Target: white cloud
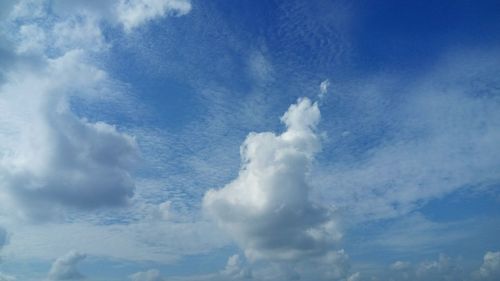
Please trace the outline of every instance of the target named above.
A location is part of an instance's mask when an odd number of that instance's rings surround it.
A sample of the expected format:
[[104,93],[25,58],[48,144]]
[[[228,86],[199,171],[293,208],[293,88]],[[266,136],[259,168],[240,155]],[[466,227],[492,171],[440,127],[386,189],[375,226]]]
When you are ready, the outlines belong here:
[[[85,63],[81,52],[75,51],[56,59],[48,60],[47,68],[29,72],[23,71],[9,73],[8,81],[1,89],[0,105],[2,121],[0,125],[0,178],[3,194],[0,198],[5,212],[18,211],[19,215],[43,217],[60,206],[71,206],[85,208],[124,204],[132,194],[134,184],[130,172],[138,158],[138,150],[133,138],[117,131],[115,127],[103,122],[93,123],[74,115],[70,110],[69,100],[72,95],[79,95],[85,98],[104,93],[107,81],[105,73],[98,69]],[[25,207],[20,209],[13,206]]]
[[[38,259],[42,260],[53,259],[72,250],[84,252],[90,256],[140,262],[150,261],[162,264],[168,264],[179,260],[182,256],[204,254],[227,245],[229,242],[227,237],[212,224],[204,221],[190,222],[172,222],[158,221],[146,222],[142,221],[126,224],[114,224],[110,225],[96,224],[87,221],[78,223],[49,223],[33,225],[27,224],[20,225],[13,223],[7,227],[13,235],[9,238],[9,242],[2,251],[4,259],[22,261],[28,259]],[[83,219],[89,221],[88,217]],[[116,220],[116,216],[111,218]]]
[[86,255],[84,254],[72,251],[63,256],[59,258],[53,263],[49,273],[49,280],[77,280],[85,278],[78,270],[77,266],[80,262],[86,258]]
[[479,280],[491,280],[491,281],[500,279],[500,252],[488,252],[484,255],[483,260],[483,262],[481,266],[478,271],[474,273],[474,276]]
[[229,257],[225,269],[220,273],[224,276],[228,277],[232,280],[245,279],[249,279],[252,277],[252,273],[248,267],[244,267],[241,261],[241,259],[239,255],[234,255]]
[[404,280],[413,281],[426,281],[430,280],[441,281],[450,281],[448,280],[462,281],[469,280],[460,259],[454,259],[442,254],[440,254],[437,260],[425,260],[415,264],[405,261],[397,261],[390,265],[389,270],[380,276],[381,280],[400,281]]
[[117,6],[116,12],[118,20],[120,21],[126,31],[130,31],[140,25],[144,23],[166,15],[182,16],[190,12],[191,8],[191,4],[189,0],[121,0]]
[[390,268],[393,270],[405,270],[409,268],[410,267],[410,263],[409,262],[401,261],[397,261],[392,264],[391,264]]
[[324,255],[338,236],[336,225],[328,210],[311,202],[308,195],[310,187],[307,182],[308,171],[315,154],[320,148],[320,141],[315,131],[320,118],[320,113],[317,104],[304,97],[291,106],[281,119],[288,129],[280,135],[269,133],[250,133],[241,148],[241,156],[243,163],[238,178],[221,189],[208,191],[204,198],[204,207],[216,220],[244,249],[247,256],[252,259],[267,258],[290,260],[309,255]]
[[45,3],[44,1],[30,0],[21,0],[19,1],[15,1],[16,3],[10,11],[9,16],[14,19],[38,19],[46,16]]
[[158,270],[154,269],[151,269],[143,272],[139,272],[135,273],[130,276],[130,280],[135,281],[165,281],[166,279],[162,277],[160,272]]
[[[327,147],[338,154],[351,153],[356,155],[346,161],[330,161],[315,169],[314,184],[319,190],[317,197],[326,202],[333,202],[351,214],[353,220],[369,220],[402,216],[420,207],[428,201],[445,196],[463,188],[483,188],[496,185],[500,180],[496,167],[500,166],[500,123],[500,113],[498,99],[500,80],[495,75],[499,70],[499,52],[470,53],[465,51],[445,59],[423,77],[413,79],[414,85],[404,88],[405,102],[392,104],[394,93],[379,85],[382,81],[369,82],[355,90],[357,94],[355,112],[362,112],[361,117],[348,114],[349,121],[357,125],[348,128],[350,135],[339,142],[350,148],[345,151],[332,147]],[[370,130],[379,135],[372,136],[365,132]]]
[[78,0],[69,2],[64,0],[44,1],[22,0],[8,8],[8,18],[12,21],[30,22],[37,27],[36,33],[34,29],[26,29],[20,34],[25,41],[20,47],[20,51],[27,51],[39,46],[44,39],[42,33],[49,33],[51,40],[44,42],[47,47],[53,48],[68,47],[99,51],[106,45],[101,28],[102,23],[122,26],[126,33],[153,20],[168,16],[182,16],[188,14],[192,7],[189,0],[122,0],[118,1],[108,0],[97,1],[93,0]]
[[93,17],[74,17],[55,23],[51,31],[52,41],[49,43],[50,47],[65,51],[76,49],[82,49],[88,51],[92,51],[96,52],[105,50],[109,45],[106,41],[102,33],[102,31],[99,25],[99,21]]
[[251,54],[249,58],[249,62],[248,62],[250,74],[257,82],[267,82],[272,80],[274,71],[269,59],[265,57],[263,53],[259,51],[256,51]]
[[280,136],[270,132],[249,134],[240,149],[242,165],[237,179],[218,190],[209,190],[205,195],[203,203],[205,209],[225,231],[229,233],[244,250],[247,257],[252,261],[265,260],[281,264],[294,264],[293,275],[298,275],[305,280],[325,280],[345,278],[349,271],[348,257],[343,250],[334,251],[335,242],[340,239],[340,232],[331,210],[313,203],[309,198],[310,187],[308,183],[309,169],[316,153],[321,149],[320,139],[316,133],[316,126],[321,118],[317,103],[312,103],[308,98],[301,98],[280,118],[287,128]]
[[460,280],[464,278],[464,274],[461,268],[457,264],[457,263],[447,256],[440,253],[438,260],[432,261],[427,261],[420,263],[416,270],[416,275],[419,280]]
[[[91,122],[74,114],[72,110],[72,99],[75,95],[84,100],[111,94],[114,83],[105,72],[94,66],[87,56],[88,52],[103,52],[108,46],[102,31],[104,22],[114,25],[123,24],[128,29],[138,26],[152,19],[168,15],[185,15],[191,8],[189,1],[174,0],[170,1],[78,1],[42,1],[22,0],[6,5],[8,15],[0,21],[6,32],[2,36],[2,48],[13,48],[17,53],[7,53],[11,63],[2,68],[2,82],[0,102],[0,192],[0,212],[38,219],[53,216],[57,210],[68,206],[82,208],[123,205],[132,195],[134,184],[131,174],[134,164],[138,159],[138,149],[133,137],[118,131],[116,127],[103,122]],[[25,65],[20,64],[22,57],[27,57]]]

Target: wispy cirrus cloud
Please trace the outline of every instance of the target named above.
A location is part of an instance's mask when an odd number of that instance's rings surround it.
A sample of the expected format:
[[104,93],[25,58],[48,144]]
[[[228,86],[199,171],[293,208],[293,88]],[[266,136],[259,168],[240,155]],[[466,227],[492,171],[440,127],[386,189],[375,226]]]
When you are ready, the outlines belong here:
[[[331,138],[336,142],[327,142],[325,149],[343,157],[342,161],[320,166],[315,171],[317,197],[344,207],[359,220],[381,219],[401,216],[421,207],[430,200],[443,197],[463,188],[484,188],[491,187],[498,183],[498,141],[499,115],[498,86],[500,82],[493,74],[498,70],[497,51],[485,52],[480,55],[473,51],[461,51],[445,56],[435,67],[432,73],[424,75],[408,86],[398,88],[405,97],[394,103],[392,90],[383,85],[383,81],[368,82],[366,86],[356,87],[359,96],[352,98],[340,92],[339,100],[354,99],[356,111],[361,115],[349,120],[359,119],[359,127],[347,128],[341,123],[327,130],[338,130]],[[370,134],[375,134],[376,141],[370,142]],[[367,140],[358,145],[359,138]]]

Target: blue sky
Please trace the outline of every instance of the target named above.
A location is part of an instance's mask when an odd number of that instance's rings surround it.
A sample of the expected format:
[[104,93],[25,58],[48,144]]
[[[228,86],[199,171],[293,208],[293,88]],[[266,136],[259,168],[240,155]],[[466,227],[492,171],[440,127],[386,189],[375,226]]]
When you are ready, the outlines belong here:
[[498,280],[500,276],[500,72],[500,4],[496,1],[274,1],[122,0],[118,1],[8,0],[0,3],[0,281],[62,280],[115,281],[209,280],[310,281],[335,280]]

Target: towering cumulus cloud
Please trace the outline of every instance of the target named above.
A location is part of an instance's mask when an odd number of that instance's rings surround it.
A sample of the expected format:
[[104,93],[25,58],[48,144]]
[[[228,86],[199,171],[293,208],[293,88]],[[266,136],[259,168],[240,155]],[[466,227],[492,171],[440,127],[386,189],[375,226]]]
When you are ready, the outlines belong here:
[[333,244],[340,236],[330,210],[315,204],[309,199],[310,187],[306,178],[315,155],[320,149],[320,140],[316,132],[316,127],[320,119],[320,112],[317,104],[303,97],[295,104],[291,105],[287,112],[280,119],[287,126],[286,131],[279,135],[270,132],[249,134],[241,148],[242,166],[237,178],[220,190],[209,190],[205,195],[203,204],[205,208],[216,220],[239,244],[245,251],[246,257],[252,260],[265,259],[277,261],[301,262],[319,259],[335,263],[346,258],[342,251],[336,252],[332,251]]

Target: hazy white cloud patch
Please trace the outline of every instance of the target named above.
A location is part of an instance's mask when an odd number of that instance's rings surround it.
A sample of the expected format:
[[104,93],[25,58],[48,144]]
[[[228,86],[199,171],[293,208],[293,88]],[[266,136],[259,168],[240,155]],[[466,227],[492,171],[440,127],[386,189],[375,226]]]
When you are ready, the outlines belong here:
[[80,273],[77,267],[80,262],[86,258],[86,255],[84,254],[72,251],[54,261],[48,275],[48,280],[52,281],[65,280],[79,280],[84,278],[84,274]]
[[491,281],[500,279],[500,252],[486,252],[483,258],[483,262],[478,271],[474,273],[475,279],[480,280],[491,280]]
[[436,260],[426,260],[414,264],[406,261],[396,261],[390,265],[388,271],[384,273],[381,277],[385,280],[398,281],[402,280],[415,281],[421,281],[434,280],[438,281],[457,280],[469,280],[461,262],[460,259],[454,259],[443,254],[440,254]]
[[[0,177],[3,203],[1,208],[8,212],[22,215],[42,217],[58,206],[72,206],[84,208],[124,204],[133,191],[134,183],[131,177],[131,171],[138,158],[138,150],[132,137],[117,131],[114,126],[101,122],[94,123],[74,115],[70,109],[69,98],[73,95],[81,95],[87,97],[105,92],[107,78],[104,72],[86,63],[81,52],[74,51],[56,59],[48,59],[46,69],[29,72],[11,72],[8,80],[1,88],[0,104],[2,120],[0,124],[1,139],[0,150]],[[14,207],[20,203],[21,209]]]
[[[8,243],[8,234],[6,230],[1,226],[0,227],[0,253],[1,253],[2,248]],[[8,275],[1,272],[0,273],[0,281],[13,281],[17,279],[12,276]],[[0,254],[0,262],[0,263],[2,262],[2,258]]]
[[330,84],[329,80],[327,79],[320,83],[320,91],[319,96],[320,100],[323,99],[328,92],[328,91]]
[[233,255],[228,258],[228,260],[226,265],[224,269],[224,270],[221,271],[221,275],[226,276],[232,279],[232,280],[247,279],[251,279],[252,277],[252,273],[250,268],[244,266],[239,255]]
[[[385,108],[385,104],[392,95],[377,88],[377,81],[355,89],[362,98],[356,101],[367,105],[360,105],[359,112],[368,112],[354,117],[370,125],[372,116],[368,114],[372,111],[377,111],[376,118],[390,119],[389,123],[379,125],[387,135],[384,141],[366,144],[372,146],[366,154],[355,161],[350,161],[323,163],[314,170],[314,185],[318,187],[317,199],[335,203],[352,215],[355,220],[383,219],[403,216],[420,207],[430,200],[440,198],[463,188],[483,188],[494,185],[500,181],[498,170],[500,163],[500,122],[500,104],[498,99],[500,80],[493,74],[498,72],[498,52],[486,52],[480,55],[464,51],[447,57],[431,72],[416,80],[415,84],[406,88],[408,99],[392,108]],[[364,135],[363,128],[351,127],[345,142],[361,137],[370,139],[370,135]]]
[[54,25],[51,31],[53,35],[51,47],[54,47],[63,50],[82,49],[96,52],[106,50],[110,45],[106,41],[99,25],[99,21],[92,17],[75,17],[59,22]]
[[337,231],[334,221],[330,220],[328,210],[313,204],[308,198],[307,172],[314,155],[320,148],[320,141],[315,132],[316,126],[320,118],[320,112],[316,104],[305,98],[292,105],[282,118],[288,129],[281,136],[273,133],[250,133],[241,148],[242,166],[238,178],[221,189],[207,191],[204,200],[205,209],[243,246],[249,258],[271,257],[281,259],[293,259],[304,255],[325,253],[324,247],[333,242],[333,232]]
[[399,218],[392,223],[387,223],[385,227],[375,232],[369,234],[370,239],[357,245],[361,250],[370,248],[373,250],[379,247],[383,248],[387,251],[401,253],[425,253],[432,252],[438,245],[442,247],[446,245],[450,245],[459,241],[466,241],[472,234],[471,221],[441,223],[430,220],[421,214],[416,213],[408,216]]
[[[67,206],[88,209],[106,206],[125,205],[133,194],[135,183],[131,175],[140,157],[134,137],[119,131],[115,126],[102,121],[92,122],[75,114],[72,109],[74,96],[86,101],[116,94],[115,82],[89,58],[102,52],[110,46],[103,35],[103,24],[122,25],[128,30],[156,18],[171,15],[179,16],[188,13],[191,8],[190,2],[181,0],[155,1],[54,1],[35,1],[23,0],[7,5],[6,17],[2,19],[3,39],[15,48],[8,56],[13,62],[2,70],[3,83],[0,89],[0,191],[1,213],[39,219],[51,217]],[[28,57],[23,65],[20,60]]]
[[167,279],[163,277],[162,276],[159,270],[155,269],[151,269],[149,270],[135,273],[129,276],[130,281],[166,281]]
[[[379,276],[382,280],[399,281],[403,280],[414,281],[426,281],[430,280],[443,281],[454,280],[459,281],[482,280],[497,280],[500,276],[500,252],[487,252],[484,256],[482,265],[476,270],[471,272],[470,267],[468,267],[462,258],[452,258],[443,254],[439,254],[438,258],[434,260],[426,260],[415,263],[404,261],[397,261],[391,264],[386,272]],[[379,280],[374,276],[374,280]]]
[[431,261],[426,261],[419,264],[416,270],[416,275],[419,280],[464,280],[464,275],[463,269],[457,264],[458,263],[446,255],[440,254],[437,260]]
[[357,272],[353,274],[347,278],[347,281],[360,281],[361,279],[361,274],[358,272]]

